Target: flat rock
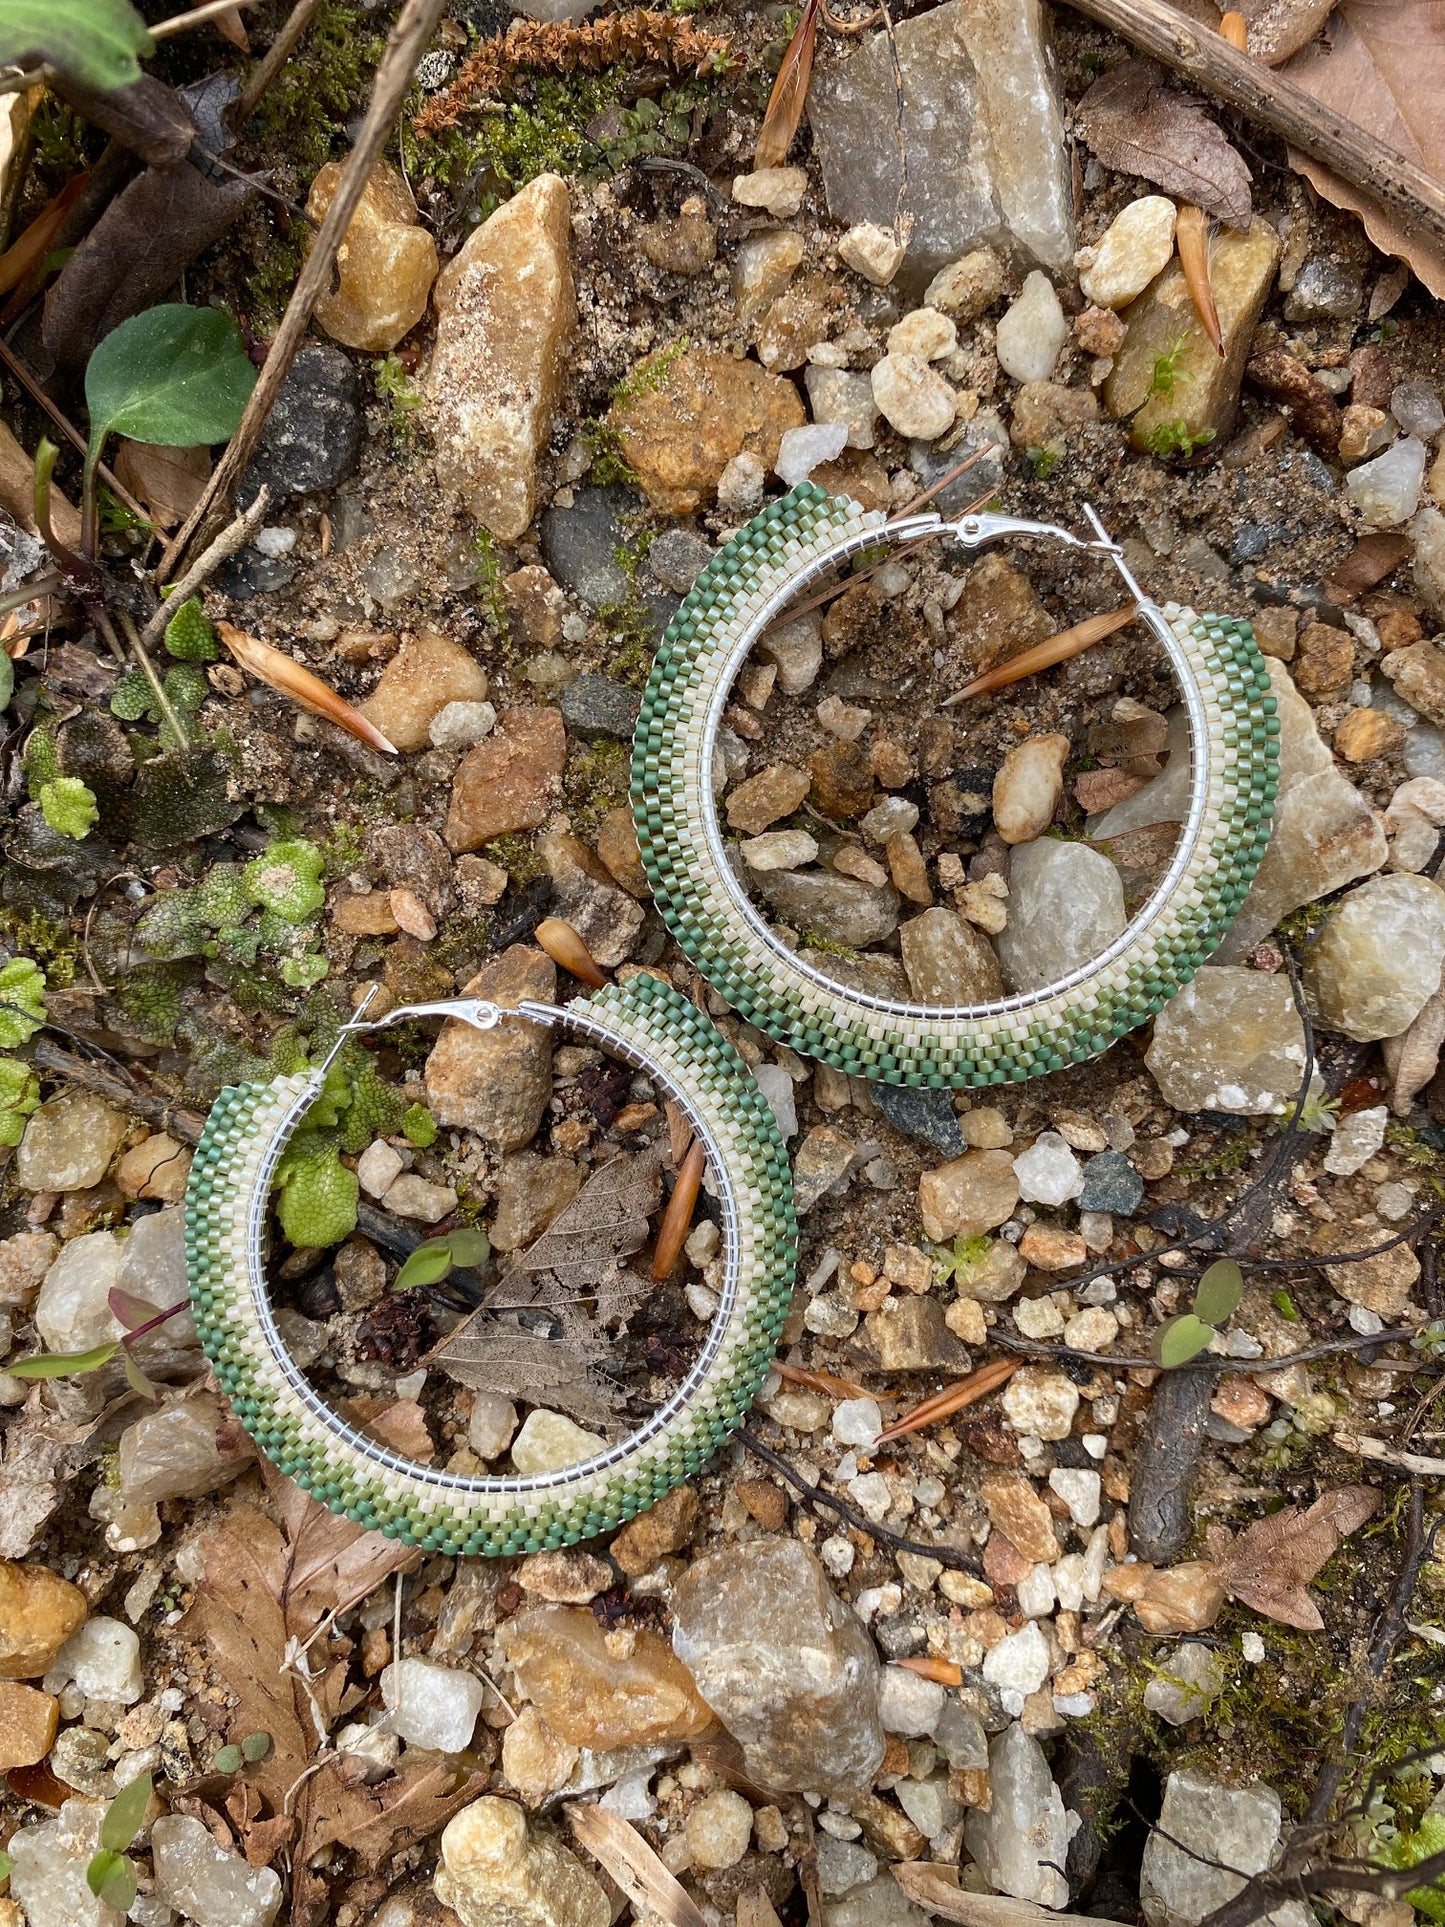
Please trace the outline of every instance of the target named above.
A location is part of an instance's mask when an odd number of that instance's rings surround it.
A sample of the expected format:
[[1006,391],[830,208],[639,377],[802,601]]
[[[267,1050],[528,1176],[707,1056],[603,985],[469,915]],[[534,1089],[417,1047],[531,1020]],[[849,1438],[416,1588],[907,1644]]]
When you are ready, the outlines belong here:
[[1124,307],[1145,291],[1150,281],[1167,266],[1173,253],[1176,212],[1174,203],[1164,195],[1149,195],[1128,203],[1115,217],[1093,252],[1093,260],[1080,274],[1080,288],[1087,301],[1113,310]]
[[884,1739],[877,1708],[879,1665],[871,1637],[852,1610],[833,1593],[819,1560],[798,1541],[766,1539],[740,1544],[696,1560],[677,1582],[672,1594],[673,1651],[689,1670],[701,1694],[743,1749],[749,1773],[768,1788],[846,1794],[869,1787],[884,1754]]
[[[1221,227],[1210,244],[1210,277],[1226,353],[1219,356],[1198,318],[1176,258],[1123,313],[1129,331],[1103,391],[1107,411],[1116,419],[1130,418],[1130,440],[1147,447],[1150,437],[1179,425],[1195,443],[1221,444],[1232,424],[1254,328],[1273,284],[1281,243],[1270,225],[1257,217],[1245,233]],[[1154,373],[1161,359],[1166,357],[1174,375],[1161,392]]]
[[812,871],[779,871],[755,875],[758,891],[785,922],[809,934],[848,949],[862,950],[886,940],[898,925],[899,895],[890,883],[877,888],[832,872]]
[[[1047,67],[1041,11],[1036,0],[987,0],[968,7],[956,1],[897,25],[896,41],[903,96],[902,142],[907,156],[907,188],[901,211],[909,223],[904,273],[925,280],[983,242],[1060,269],[1070,263],[1073,249],[1072,195],[1059,105]],[[903,180],[896,124],[896,91],[888,35],[871,35],[851,57],[815,73],[808,109],[830,211],[841,223],[895,229]]]
[[434,631],[424,630],[405,641],[385,667],[371,696],[357,707],[398,750],[412,752],[429,746],[432,721],[452,702],[483,703],[488,693],[488,674],[463,646]]
[[[1339,770],[1317,727],[1314,713],[1298,692],[1283,661],[1270,657],[1267,662],[1281,726],[1279,742],[1279,789],[1271,837],[1248,896],[1216,953],[1218,961],[1234,963],[1244,956],[1290,912],[1382,867],[1388,856],[1387,832],[1375,810]],[[1146,789],[1131,804],[1149,795]]]
[[928,1371],[961,1378],[971,1366],[971,1354],[946,1322],[942,1305],[932,1296],[889,1297],[881,1308],[867,1315],[864,1325],[866,1347],[877,1360],[881,1372]]
[[356,368],[345,353],[329,344],[311,343],[299,348],[269,416],[257,450],[236,492],[239,506],[251,505],[263,483],[269,488],[272,512],[286,501],[337,487],[356,467],[365,430]]
[[948,1158],[962,1154],[966,1146],[949,1090],[920,1088],[878,1082],[869,1087],[879,1111],[894,1128],[918,1139]]
[[1318,933],[1306,961],[1305,980],[1318,1005],[1318,1022],[1362,1042],[1396,1036],[1406,1030],[1438,987],[1445,958],[1445,890],[1425,876],[1403,873],[1372,878],[1347,893]]
[[525,1692],[553,1732],[574,1745],[601,1750],[690,1740],[715,1726],[715,1714],[700,1696],[691,1674],[661,1635],[647,1629],[636,1631],[630,1653],[614,1652],[592,1612],[576,1606],[553,1605],[525,1611],[507,1622],[501,1637],[503,1651]]
[[[1277,1792],[1265,1785],[1232,1789],[1195,1771],[1174,1771],[1167,1779],[1158,1828],[1151,1831],[1142,1856],[1139,1899],[1149,1927],[1191,1927],[1238,1894],[1248,1877],[1270,1866],[1280,1836],[1281,1804]],[[1264,1918],[1275,1927],[1302,1927],[1312,1917],[1303,1903],[1291,1902]]]
[[128,1129],[127,1118],[95,1093],[74,1088],[44,1103],[28,1117],[16,1156],[16,1174],[22,1187],[31,1191],[79,1191],[99,1184]]
[[514,541],[526,532],[536,506],[538,462],[548,443],[564,377],[567,346],[577,323],[570,255],[570,211],[566,185],[556,174],[540,174],[475,229],[439,277],[434,295],[439,328],[424,391],[436,448],[437,476],[443,488],[461,497],[472,516],[501,541]]
[[1007,986],[1014,991],[1031,990],[1055,983],[1101,954],[1125,930],[1127,919],[1121,876],[1107,856],[1085,844],[1053,838],[1042,838],[1014,850],[1010,866],[1008,922],[996,939],[997,954]]
[[1145,1060],[1167,1103],[1184,1112],[1210,1110],[1243,1115],[1280,1115],[1297,1093],[1305,1066],[1304,1032],[1286,977],[1230,966],[1205,966],[1159,1012]]
[[693,348],[678,356],[667,350],[640,363],[627,384],[629,391],[613,405],[611,419],[625,455],[654,509],[669,515],[690,514],[714,498],[720,477],[730,460],[744,450],[755,454],[770,468],[775,465],[783,432],[803,425],[806,418],[796,388],[780,376],[769,374],[758,364],[711,349]]
[[445,828],[446,842],[455,853],[473,851],[497,837],[540,826],[558,801],[566,755],[566,729],[559,710],[537,707],[501,711],[494,731],[467,753],[456,772]]
[[[426,1062],[427,1102],[439,1125],[475,1130],[505,1152],[517,1150],[531,1141],[539,1128],[551,1094],[552,1035],[545,1027],[515,1018],[505,1018],[493,1031],[479,1031],[459,1020],[447,1020]],[[464,988],[462,995],[482,997],[513,1009],[523,1000],[551,1001],[556,996],[556,966],[544,954],[527,946],[513,945],[476,975]]]

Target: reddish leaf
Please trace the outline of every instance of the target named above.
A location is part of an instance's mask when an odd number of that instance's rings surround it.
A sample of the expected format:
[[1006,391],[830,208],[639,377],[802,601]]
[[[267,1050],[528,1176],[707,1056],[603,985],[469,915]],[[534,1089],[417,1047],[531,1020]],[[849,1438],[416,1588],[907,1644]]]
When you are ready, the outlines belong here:
[[805,0],[803,11],[785,54],[772,90],[755,149],[754,166],[759,169],[783,166],[800,123],[811,75],[821,0]]

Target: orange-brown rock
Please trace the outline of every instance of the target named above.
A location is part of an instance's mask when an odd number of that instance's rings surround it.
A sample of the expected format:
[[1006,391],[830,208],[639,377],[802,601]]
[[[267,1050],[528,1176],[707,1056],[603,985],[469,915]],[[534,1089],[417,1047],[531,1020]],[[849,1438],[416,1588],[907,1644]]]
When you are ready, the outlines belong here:
[[552,1732],[576,1746],[602,1750],[693,1739],[715,1727],[715,1717],[697,1692],[691,1676],[661,1636],[643,1628],[604,1633],[591,1612],[576,1607],[554,1606],[521,1613],[504,1626],[499,1641],[516,1678]]
[[472,851],[500,836],[541,826],[560,797],[566,754],[566,730],[559,710],[538,707],[503,710],[493,733],[468,751],[456,773],[444,835],[453,852]]
[[666,349],[640,363],[624,386],[626,394],[613,405],[611,419],[626,457],[654,508],[668,515],[691,514],[712,499],[725,465],[743,450],[757,454],[771,469],[784,431],[804,424],[805,413],[796,388],[783,378],[769,374],[757,363],[712,349],[692,348],[680,355]]

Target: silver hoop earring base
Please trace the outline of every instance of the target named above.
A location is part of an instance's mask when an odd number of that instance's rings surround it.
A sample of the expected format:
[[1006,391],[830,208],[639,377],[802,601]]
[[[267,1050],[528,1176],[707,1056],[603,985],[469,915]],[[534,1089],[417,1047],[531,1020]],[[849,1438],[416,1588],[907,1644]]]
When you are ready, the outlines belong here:
[[216,1100],[195,1155],[186,1197],[186,1249],[192,1308],[204,1348],[235,1414],[268,1459],[330,1508],[387,1536],[443,1552],[492,1556],[566,1546],[618,1526],[694,1474],[744,1419],[777,1347],[791,1296],[798,1247],[790,1168],[773,1114],[742,1058],[707,1018],[661,979],[640,975],[563,1009],[525,1003],[516,1014],[466,999],[388,1012],[386,1022],[421,1014],[452,1015],[485,1028],[510,1015],[564,1028],[655,1074],[687,1116],[706,1151],[723,1207],[724,1275],[719,1307],[697,1359],[678,1389],[632,1434],[582,1462],[532,1476],[466,1476],[423,1466],[377,1443],[334,1413],[293,1362],[278,1329],[263,1263],[268,1198],[280,1156],[322,1088],[325,1069],[227,1089]]
[[[755,517],[718,552],[678,610],[658,650],[635,732],[630,794],[641,856],[660,912],[679,946],[735,1011],[778,1041],[851,1075],[912,1086],[985,1086],[1028,1079],[1091,1058],[1152,1015],[1184,985],[1220,942],[1253,880],[1268,839],[1277,783],[1278,721],[1268,673],[1248,622],[1171,606],[1161,609],[1141,593],[1099,524],[1096,541],[1008,516],[970,515],[953,524],[927,515],[891,523],[806,482]],[[1003,537],[1038,537],[1109,555],[1134,593],[1138,611],[1168,655],[1189,717],[1192,777],[1190,807],[1166,875],[1125,932],[1099,956],[1059,983],[968,1008],[910,1005],[857,992],[781,942],[743,892],[721,834],[711,777],[719,727],[735,675],[764,631],[806,589],[854,559],[942,535],[973,549]]]

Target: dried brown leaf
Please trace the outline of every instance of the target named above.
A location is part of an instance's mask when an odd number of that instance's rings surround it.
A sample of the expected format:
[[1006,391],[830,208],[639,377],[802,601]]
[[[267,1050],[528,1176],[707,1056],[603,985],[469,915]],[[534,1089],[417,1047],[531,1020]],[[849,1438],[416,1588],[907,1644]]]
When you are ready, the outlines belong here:
[[145,506],[158,526],[169,529],[184,520],[199,500],[213,467],[207,446],[183,448],[120,441],[113,466],[118,478]]
[[806,0],[802,13],[785,53],[773,86],[755,147],[754,166],[758,170],[783,166],[800,124],[813,66],[817,29],[821,0]]
[[316,1776],[321,1783],[313,1799],[317,1812],[308,1833],[308,1851],[312,1857],[332,1842],[356,1854],[364,1872],[374,1872],[388,1857],[437,1833],[458,1810],[485,1790],[488,1778],[486,1772],[463,1772],[440,1763],[413,1765],[377,1786],[349,1784],[340,1774],[328,1768]]
[[566,1286],[574,1288],[595,1283],[620,1260],[635,1253],[647,1240],[649,1219],[661,1202],[660,1156],[655,1149],[632,1156],[620,1155],[601,1167],[538,1239],[515,1259],[518,1269],[529,1272],[550,1271]]
[[1382,1051],[1386,1068],[1392,1079],[1390,1107],[1396,1116],[1407,1117],[1414,1099],[1434,1078],[1445,1041],[1445,993],[1437,991],[1427,1001],[1405,1032],[1383,1041]]
[[1215,1527],[1207,1535],[1209,1553],[1231,1597],[1280,1622],[1306,1631],[1324,1628],[1317,1604],[1305,1588],[1334,1554],[1343,1538],[1355,1531],[1377,1510],[1381,1495],[1376,1488],[1356,1484],[1323,1494],[1306,1512],[1291,1506],[1255,1522],[1236,1535]]
[[[1329,47],[1309,47],[1295,57],[1285,70],[1291,81],[1444,182],[1439,159],[1445,139],[1445,11],[1433,0],[1346,0],[1330,20]],[[1445,245],[1409,226],[1399,213],[1385,209],[1323,166],[1291,148],[1290,161],[1331,204],[1358,213],[1374,245],[1387,254],[1402,257],[1434,296],[1445,297]]]
[[1308,45],[1321,30],[1334,8],[1335,0],[1238,0],[1237,11],[1244,16],[1247,26],[1246,52],[1270,67],[1279,65]]
[[90,1442],[109,1412],[73,1421],[56,1413],[47,1403],[46,1388],[37,1382],[28,1394],[22,1414],[7,1426],[0,1466],[0,1559],[23,1559],[34,1549],[80,1468],[95,1454]]
[[705,1927],[704,1919],[696,1904],[631,1822],[599,1806],[570,1801],[563,1810],[579,1843],[600,1862],[635,1906],[639,1919],[655,1914],[675,1927]]
[[1096,80],[1076,110],[1076,125],[1083,140],[1106,166],[1141,177],[1237,228],[1247,228],[1251,217],[1250,170],[1219,127],[1194,100],[1164,84],[1163,70],[1153,61],[1131,58]]
[[522,1397],[565,1412],[582,1424],[602,1424],[616,1411],[622,1399],[619,1390],[593,1369],[589,1349],[565,1337],[552,1338],[505,1323],[484,1307],[473,1313],[423,1360],[471,1389],[492,1391],[509,1398]]
[[218,15],[211,23],[215,30],[229,43],[244,53],[249,51],[249,38],[239,7],[233,7]]

